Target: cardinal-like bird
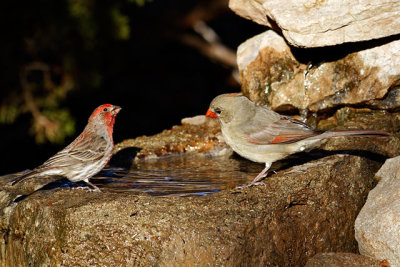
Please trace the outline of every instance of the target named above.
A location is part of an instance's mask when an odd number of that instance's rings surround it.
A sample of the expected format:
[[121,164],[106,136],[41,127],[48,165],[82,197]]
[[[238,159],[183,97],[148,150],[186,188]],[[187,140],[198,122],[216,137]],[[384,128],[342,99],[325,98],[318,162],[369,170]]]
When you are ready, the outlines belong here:
[[224,94],[216,97],[212,101],[206,115],[210,117],[218,118],[221,126],[222,134],[227,144],[238,154],[254,162],[265,163],[265,168],[255,178],[252,182],[240,188],[244,188],[258,183],[267,173],[273,162],[280,160],[292,154],[304,151],[308,151],[322,144],[323,140],[328,138],[340,136],[390,136],[390,134],[382,131],[362,130],[318,131],[311,128],[302,122],[286,116],[283,116],[263,106],[257,105],[244,96],[239,94]]

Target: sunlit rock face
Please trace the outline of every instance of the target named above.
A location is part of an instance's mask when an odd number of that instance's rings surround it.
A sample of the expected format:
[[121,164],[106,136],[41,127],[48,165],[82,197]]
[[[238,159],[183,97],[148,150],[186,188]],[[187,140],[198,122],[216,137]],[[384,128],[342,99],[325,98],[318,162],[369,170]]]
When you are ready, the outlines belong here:
[[377,0],[356,1],[344,0],[333,1],[309,0],[289,0],[285,1],[277,0],[230,0],[229,7],[238,15],[263,25],[276,28],[282,33],[291,45],[299,47],[313,47],[330,46],[350,42],[362,41],[385,37],[400,33],[400,2],[396,0],[387,0],[383,1]]
[[400,266],[400,230],[399,232],[400,218],[400,157],[388,159],[375,176],[380,180],[377,186],[369,193],[367,201],[357,218],[355,225],[355,236],[358,242],[360,254],[367,255],[379,259],[387,259],[391,266]]
[[297,110],[302,110],[306,109],[315,112],[328,110],[340,105],[360,105],[383,109],[392,109],[400,106],[400,101],[396,87],[400,81],[400,41],[381,42],[375,46],[366,44],[334,48],[303,50],[299,51],[290,47],[281,36],[270,30],[249,39],[238,47],[238,63],[243,93],[253,101],[260,104],[268,104],[270,108],[278,111]]

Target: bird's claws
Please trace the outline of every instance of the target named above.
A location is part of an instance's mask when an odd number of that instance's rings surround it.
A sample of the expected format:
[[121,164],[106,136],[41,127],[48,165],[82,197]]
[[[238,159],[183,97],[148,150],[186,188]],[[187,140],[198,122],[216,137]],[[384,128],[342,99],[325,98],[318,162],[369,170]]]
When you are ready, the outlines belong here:
[[101,190],[97,187],[95,188],[91,188],[87,186],[81,186],[77,187],[72,187],[71,189],[75,190],[76,189],[81,190],[85,190],[89,192],[101,192]]

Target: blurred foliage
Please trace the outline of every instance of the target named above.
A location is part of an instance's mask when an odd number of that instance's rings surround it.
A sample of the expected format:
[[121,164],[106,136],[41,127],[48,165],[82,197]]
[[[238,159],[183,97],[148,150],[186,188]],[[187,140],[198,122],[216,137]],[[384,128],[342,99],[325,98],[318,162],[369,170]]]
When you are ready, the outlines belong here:
[[109,48],[117,42],[122,42],[130,38],[130,17],[123,11],[131,5],[141,6],[152,0],[117,0],[113,1],[79,0],[44,0],[34,1],[25,0],[21,1],[0,1],[0,27],[2,31],[2,42],[0,42],[0,80],[1,92],[0,123],[5,124],[15,123],[19,116],[27,114],[32,117],[30,131],[35,137],[38,143],[50,142],[57,143],[62,143],[65,137],[75,133],[75,123],[69,110],[63,106],[68,93],[73,90],[94,90],[101,85],[102,79],[99,67],[104,53],[110,53]]

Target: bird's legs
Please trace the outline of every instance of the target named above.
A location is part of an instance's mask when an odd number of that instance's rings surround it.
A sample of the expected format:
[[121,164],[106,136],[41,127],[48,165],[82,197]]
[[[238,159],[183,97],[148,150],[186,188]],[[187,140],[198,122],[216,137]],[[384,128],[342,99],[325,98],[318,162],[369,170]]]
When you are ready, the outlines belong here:
[[101,192],[101,191],[97,186],[92,183],[88,181],[85,181],[87,184],[91,186],[94,190],[94,191]]
[[254,185],[258,185],[263,184],[265,187],[265,184],[261,182],[258,182],[268,175],[268,171],[270,168],[272,164],[273,163],[267,162],[265,163],[265,167],[253,180],[253,181],[248,184],[246,184],[241,186],[235,187],[238,189],[242,189],[253,186]]

